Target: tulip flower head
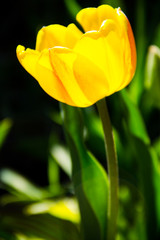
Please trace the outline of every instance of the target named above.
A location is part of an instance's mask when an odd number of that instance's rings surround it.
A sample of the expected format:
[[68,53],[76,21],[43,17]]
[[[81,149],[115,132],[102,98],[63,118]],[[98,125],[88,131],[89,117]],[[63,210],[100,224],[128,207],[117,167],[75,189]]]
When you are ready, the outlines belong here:
[[134,76],[136,65],[136,50],[134,38],[130,24],[127,18],[120,8],[115,9],[108,5],[102,5],[97,8],[86,8],[81,10],[77,15],[76,19],[81,25],[85,33],[82,33],[73,23],[66,27],[56,24],[44,27],[38,32],[35,50],[27,49],[20,45],[17,48],[17,57],[24,68],[38,81],[40,85],[47,94],[61,102],[65,103],[72,106],[85,107],[92,105],[99,100],[116,92],[122,89],[128,85]]

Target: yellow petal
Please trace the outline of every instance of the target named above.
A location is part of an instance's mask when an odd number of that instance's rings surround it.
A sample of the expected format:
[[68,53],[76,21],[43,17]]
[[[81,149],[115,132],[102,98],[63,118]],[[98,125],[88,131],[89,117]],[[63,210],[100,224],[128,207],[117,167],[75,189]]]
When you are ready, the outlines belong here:
[[73,68],[74,61],[76,60],[77,56],[74,52],[66,48],[54,48],[50,49],[50,54],[52,63],[57,75],[62,82],[66,90],[74,103],[75,106],[82,106],[91,105],[91,103],[84,94],[83,89],[81,89],[79,84],[77,82],[74,75]]
[[[86,57],[91,61],[95,63],[101,71],[105,74],[107,83],[108,85],[108,89],[106,93],[106,96],[111,94],[115,92],[120,87],[123,82],[125,78],[125,71],[128,66],[126,66],[125,55],[125,51],[126,51],[124,39],[119,37],[119,32],[116,26],[112,20],[108,20],[106,21],[105,21],[101,28],[102,29],[98,32],[89,32],[83,35],[81,39],[76,45],[74,49],[74,51]],[[98,84],[98,78],[97,80],[97,86]]]
[[122,12],[120,8],[118,8],[117,11],[118,15],[118,19],[121,24],[121,28],[124,29],[123,32],[123,37],[125,40],[126,51],[125,52],[126,63],[128,63],[128,67],[126,73],[127,74],[128,72],[128,76],[125,80],[121,86],[118,90],[118,91],[122,89],[127,86],[132,79],[135,73],[137,57],[136,54],[136,48],[135,41],[132,29],[129,21],[125,14]]
[[91,103],[90,105],[94,104],[94,103],[108,95],[109,90],[109,86],[107,81],[106,76],[102,70],[92,61],[86,57],[79,54],[73,65],[74,74],[76,79],[77,79],[77,82],[83,91],[86,96],[87,96]]
[[61,26],[63,25],[53,24],[55,25],[50,25],[46,27],[44,27],[38,32],[36,44],[36,50],[41,51],[44,49],[53,48],[51,47],[57,46],[73,48],[73,47],[80,37],[81,37],[82,33],[74,24],[71,24],[67,27]]
[[77,42],[81,37],[83,34],[76,26],[76,25],[72,23],[71,25],[70,23],[66,29],[66,47],[67,47],[71,49],[74,47]]
[[105,75],[95,64],[86,57],[82,56],[81,54],[77,54],[70,50],[65,48],[53,48],[55,49],[50,49],[52,61],[55,69],[58,76],[61,80],[66,90],[74,103],[74,106],[81,107],[85,107],[89,106],[93,104],[100,99],[106,96],[106,94],[108,87]]
[[80,11],[77,15],[76,18],[79,23],[80,23],[83,28],[85,32],[95,30],[99,30],[100,27],[104,20],[110,19],[114,19],[116,22],[117,17],[116,14],[116,10],[111,7],[112,6],[106,5],[102,5],[97,8],[85,8]]
[[26,49],[25,51],[25,47],[24,47],[20,45],[18,45],[16,51],[17,57],[22,66],[26,69],[28,73],[30,73],[34,78],[36,75],[35,66],[35,62],[37,62],[39,57],[39,52],[31,49]]
[[[110,92],[111,95],[114,91],[118,91],[125,87],[132,79],[134,75],[136,66],[136,50],[134,38],[132,30],[129,22],[127,18],[120,8],[114,9],[108,5],[102,5],[97,8],[90,8],[82,9],[77,15],[77,20],[83,27],[86,32],[89,31],[88,33],[84,35],[80,41],[76,44],[75,49],[78,52],[94,60],[95,63],[102,67],[106,74],[109,82]],[[115,29],[111,29],[115,25]]]
[[66,27],[62,26],[63,25],[53,24],[55,25],[50,25],[41,29],[40,30],[37,35],[36,48],[36,50],[41,51],[44,49],[53,48],[51,47],[58,46],[63,46],[65,45]]
[[60,80],[56,75],[53,67],[52,66],[50,61],[49,50],[45,50],[40,53],[40,52],[34,50],[28,49],[26,51],[24,47],[19,45],[17,48],[17,56],[19,60],[19,61],[26,70],[27,71],[37,80],[45,92],[51,96],[59,101],[64,102],[66,102],[71,105],[73,104],[68,94],[64,88],[63,85]]

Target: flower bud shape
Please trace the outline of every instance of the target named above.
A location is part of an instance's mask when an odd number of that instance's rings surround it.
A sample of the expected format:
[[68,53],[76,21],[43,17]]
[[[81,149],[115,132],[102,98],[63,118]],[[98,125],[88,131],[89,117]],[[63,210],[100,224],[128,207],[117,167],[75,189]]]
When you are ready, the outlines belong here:
[[82,107],[86,107],[90,106],[99,100],[116,92],[126,87],[130,82],[134,75],[136,67],[136,50],[134,36],[129,22],[127,18],[120,8],[115,9],[108,5],[102,5],[97,8],[84,8],[77,14],[76,19],[81,25],[85,33],[83,33],[73,24],[71,24],[66,27],[56,24],[44,27],[38,32],[35,50],[27,49],[20,45],[17,48],[17,57],[24,68],[38,81],[40,85],[47,94],[61,102],[65,103],[72,106]]

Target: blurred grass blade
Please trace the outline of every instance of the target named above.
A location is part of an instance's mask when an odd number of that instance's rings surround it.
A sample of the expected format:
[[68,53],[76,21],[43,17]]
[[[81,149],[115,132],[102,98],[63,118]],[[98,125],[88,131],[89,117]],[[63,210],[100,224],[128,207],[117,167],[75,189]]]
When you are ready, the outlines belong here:
[[52,195],[52,197],[54,196],[58,196],[62,194],[63,192],[64,194],[64,190],[60,183],[60,173],[59,169],[60,170],[58,165],[54,158],[50,155],[49,154],[48,161],[48,176],[49,184],[48,188],[49,186],[49,191]]
[[55,186],[55,184],[59,184],[59,177],[60,179],[59,173],[59,169],[58,165],[55,160],[54,160],[52,156],[49,156],[48,159],[48,174],[49,182],[50,186]]
[[64,171],[69,177],[71,177],[72,167],[71,159],[70,156],[69,152],[64,146],[60,145],[54,145],[51,149],[50,151],[51,155],[53,158],[57,163]]
[[146,97],[157,107],[160,108],[160,48],[159,48],[156,46],[150,46],[148,50],[148,53],[146,61],[145,74],[145,87],[148,93]]
[[4,142],[12,126],[12,122],[11,120],[6,118],[7,119],[2,120],[0,123],[0,149],[1,149]]
[[63,119],[64,123],[64,128],[72,158],[73,176],[74,187],[76,195],[78,199],[81,214],[82,224],[82,229],[84,236],[84,240],[93,239],[97,239],[101,240],[105,239],[106,224],[107,218],[107,213],[108,185],[108,181],[107,176],[103,168],[93,156],[89,153],[87,151],[83,142],[83,126],[80,109],[61,104],[62,114]]
[[49,195],[44,189],[40,189],[25,178],[19,174],[12,170],[8,169],[2,169],[0,172],[0,179],[1,183],[5,185],[7,190],[8,187],[8,191],[21,198],[25,199],[29,199],[36,200],[41,199]]

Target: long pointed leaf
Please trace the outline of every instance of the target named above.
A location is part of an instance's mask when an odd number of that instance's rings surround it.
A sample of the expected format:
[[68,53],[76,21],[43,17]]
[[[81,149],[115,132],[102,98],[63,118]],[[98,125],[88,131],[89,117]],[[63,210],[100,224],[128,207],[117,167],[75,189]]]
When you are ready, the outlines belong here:
[[66,105],[62,104],[62,114],[64,122],[64,126],[65,132],[70,150],[72,159],[73,171],[73,179],[75,191],[78,199],[81,213],[82,223],[82,228],[85,240],[91,239],[94,240],[101,240],[105,239],[105,235],[107,216],[108,183],[107,176],[103,168],[98,162],[91,154],[87,152],[86,148],[83,142],[83,125],[81,117],[80,109],[71,107]]

